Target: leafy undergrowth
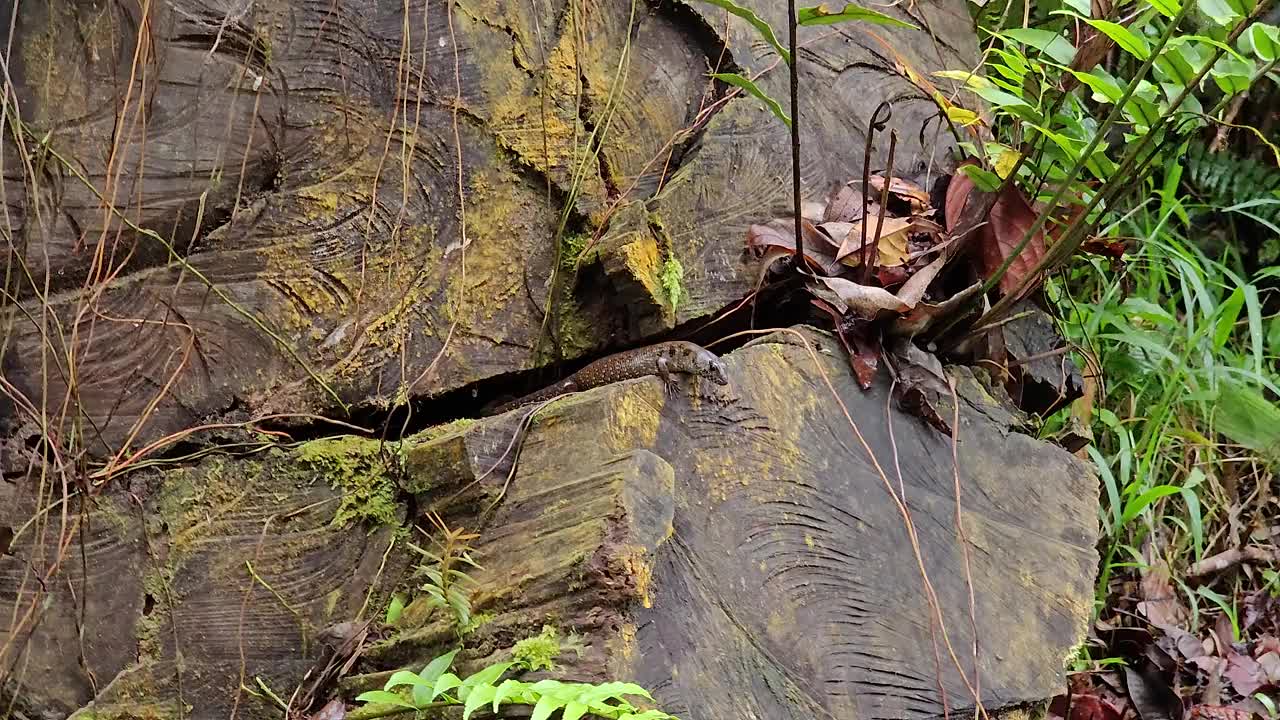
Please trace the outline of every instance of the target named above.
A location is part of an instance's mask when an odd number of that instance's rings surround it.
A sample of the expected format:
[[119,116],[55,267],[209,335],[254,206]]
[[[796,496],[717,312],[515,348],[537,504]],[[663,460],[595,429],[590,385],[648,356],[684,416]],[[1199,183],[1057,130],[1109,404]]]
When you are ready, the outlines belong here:
[[1235,263],[1212,260],[1179,233],[1168,209],[1141,208],[1115,230],[1138,240],[1127,267],[1117,273],[1100,260],[1078,266],[1065,282],[1049,287],[1065,311],[1068,336],[1093,357],[1094,376],[1102,380],[1093,401],[1095,443],[1086,450],[1102,480],[1103,559],[1097,590],[1097,619],[1075,665],[1068,693],[1054,701],[1051,713],[1074,720],[1093,719],[1275,716],[1280,679],[1280,577],[1274,570],[1278,510],[1273,469],[1280,441],[1280,414],[1272,400],[1280,395],[1275,349],[1280,338],[1280,316],[1268,311],[1267,269],[1245,278]]

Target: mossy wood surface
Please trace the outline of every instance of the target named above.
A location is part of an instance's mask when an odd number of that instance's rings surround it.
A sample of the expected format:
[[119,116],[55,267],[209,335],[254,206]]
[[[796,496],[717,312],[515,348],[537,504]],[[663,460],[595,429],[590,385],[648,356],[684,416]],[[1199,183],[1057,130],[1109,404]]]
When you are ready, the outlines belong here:
[[[561,398],[535,417],[514,466],[506,451],[524,411],[438,428],[392,446],[354,439],[324,440],[253,459],[204,461],[194,468],[143,475],[86,509],[48,592],[49,604],[17,666],[18,697],[53,716],[100,696],[82,717],[271,718],[279,711],[239,687],[257,688],[257,678],[287,699],[323,650],[320,629],[337,622],[382,618],[391,591],[415,589],[408,541],[426,546],[424,513],[438,510],[448,525],[478,531],[471,595],[474,619],[458,661],[464,673],[509,657],[514,642],[549,627],[581,636],[581,653],[563,652],[557,678],[633,680],[653,689],[661,706],[687,720],[718,718],[938,718],[948,710],[967,715],[975,702],[956,664],[992,709],[1047,697],[1061,689],[1063,660],[1082,635],[1089,615],[1097,533],[1097,481],[1071,455],[993,423],[979,391],[962,390],[959,437],[957,473],[950,440],[912,416],[886,411],[887,380],[864,394],[851,376],[836,341],[804,329],[815,356],[791,334],[770,335],[726,356],[731,384],[723,389],[682,382],[674,393],[651,377]],[[393,669],[421,666],[455,638],[447,617],[411,602],[395,629],[374,628],[361,659],[341,685],[346,697],[380,685]],[[26,559],[47,568],[61,522],[53,511],[42,534],[23,533],[0,565],[0,610],[6,617],[33,595]],[[904,520],[871,457],[905,501],[942,619],[934,622]],[[32,516],[22,489],[0,483],[0,527]],[[956,538],[956,477],[968,553]],[[975,672],[973,627],[980,641]]]
[[[747,26],[706,4],[644,0],[251,2],[81,3],[18,3],[9,67],[20,116],[7,115],[3,143],[8,255],[1,350],[6,381],[47,416],[50,432],[68,447],[105,456],[208,420],[266,413],[339,412],[343,404],[377,405],[430,396],[473,382],[640,337],[733,304],[752,288],[759,269],[742,254],[746,226],[787,211],[789,197],[787,131],[750,97],[721,102],[725,90],[706,78],[712,67],[760,72],[764,89],[785,98],[785,68]],[[950,142],[925,94],[906,81],[902,67],[920,72],[973,67],[977,53],[962,0],[889,7],[921,31],[852,25],[803,29],[804,188],[814,202],[860,171],[867,120],[878,103],[890,100],[900,138],[894,170],[923,182],[938,177]],[[745,1],[781,29],[781,2]],[[875,145],[875,170],[885,163],[887,138]]]

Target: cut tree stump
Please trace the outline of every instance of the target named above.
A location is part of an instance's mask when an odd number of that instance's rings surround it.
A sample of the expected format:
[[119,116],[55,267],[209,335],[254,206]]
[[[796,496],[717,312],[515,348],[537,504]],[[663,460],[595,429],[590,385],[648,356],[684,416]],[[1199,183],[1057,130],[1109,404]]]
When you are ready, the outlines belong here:
[[[759,339],[725,356],[731,383],[723,389],[683,380],[673,392],[652,376],[557,399],[534,417],[521,444],[511,440],[527,409],[434,429],[395,445],[341,437],[239,460],[207,459],[191,468],[133,473],[86,507],[37,513],[39,527],[24,527],[0,565],[0,612],[22,614],[34,596],[28,567],[48,568],[60,532],[67,537],[59,574],[47,584],[46,611],[19,656],[5,693],[33,716],[58,717],[92,699],[77,718],[278,718],[257,681],[287,701],[324,652],[323,628],[351,621],[373,620],[362,656],[340,686],[347,699],[447,650],[456,635],[442,613],[407,613],[393,630],[379,625],[392,590],[414,590],[412,542],[422,544],[427,512],[439,512],[448,526],[477,532],[471,601],[477,620],[458,658],[463,672],[509,657],[514,642],[549,626],[581,637],[582,654],[563,653],[557,678],[633,680],[651,689],[660,706],[686,720],[705,718],[936,718],[971,714],[976,687],[989,710],[1045,699],[1062,689],[1064,659],[1083,636],[1092,600],[1098,491],[1096,480],[1072,455],[996,424],[979,390],[962,390],[957,446],[920,420],[890,408],[887,378],[863,393],[852,378],[837,341],[804,328]],[[33,516],[29,490],[0,483],[0,528]]]
[[[785,68],[750,28],[711,5],[673,0],[555,0],[521,3],[463,0],[412,4],[374,0],[85,4],[55,0],[17,4],[9,69],[21,124],[7,114],[2,143],[9,267],[0,312],[0,356],[7,392],[26,399],[0,421],[0,432],[40,433],[65,453],[107,457],[206,422],[276,413],[341,415],[346,406],[383,407],[642,338],[735,304],[753,289],[760,267],[743,253],[746,226],[785,212],[790,202],[788,132],[751,98],[734,97],[706,76],[715,69],[761,73],[760,86],[784,98]],[[894,172],[926,184],[942,175],[951,140],[927,93],[905,78],[976,65],[977,49],[962,0],[888,7],[920,30],[858,25],[801,29],[805,197],[813,202],[860,173],[867,123],[880,101],[890,102],[899,140]],[[774,0],[744,1],[780,28],[782,5]],[[11,474],[26,449],[20,441],[7,449]],[[875,170],[885,163],[887,137],[874,145]]]

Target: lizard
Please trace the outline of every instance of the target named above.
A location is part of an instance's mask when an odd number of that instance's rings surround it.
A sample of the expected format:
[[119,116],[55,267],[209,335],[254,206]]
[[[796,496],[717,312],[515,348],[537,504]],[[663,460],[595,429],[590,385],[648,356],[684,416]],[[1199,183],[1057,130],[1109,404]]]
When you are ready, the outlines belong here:
[[[669,389],[675,385],[672,374],[686,374],[710,381],[722,386],[729,384],[726,366],[718,356],[695,343],[684,341],[669,341],[618,353],[595,361],[560,382],[499,406],[490,414],[500,414],[527,405],[546,402],[567,393],[582,391],[616,382],[658,374]],[[502,499],[515,475],[523,440],[535,413],[531,411],[521,420],[503,457],[510,453],[514,453],[506,478],[497,496],[488,505],[482,515],[487,517]],[[447,503],[482,479],[499,466],[496,464],[488,471],[448,498]]]
[[675,383],[672,374],[689,374],[723,386],[729,384],[725,364],[713,353],[694,343],[685,341],[670,341],[622,352],[594,361],[564,380],[501,406],[495,412],[500,413],[522,406],[545,401],[567,393],[581,391],[616,382],[657,374],[670,389]]

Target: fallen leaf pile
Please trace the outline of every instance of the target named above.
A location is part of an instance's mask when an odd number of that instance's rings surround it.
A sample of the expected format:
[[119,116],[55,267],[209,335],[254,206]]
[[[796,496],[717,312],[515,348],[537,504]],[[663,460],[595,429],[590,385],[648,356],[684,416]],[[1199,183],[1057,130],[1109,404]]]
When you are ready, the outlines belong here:
[[[838,189],[826,204],[808,204],[801,209],[805,262],[816,278],[809,284],[813,305],[830,316],[849,354],[851,365],[863,387],[869,387],[878,366],[882,335],[914,335],[947,309],[944,305],[932,305],[923,301],[932,281],[951,257],[942,226],[932,218],[935,214],[927,192],[906,180],[873,175],[869,182],[870,197],[865,196],[855,180]],[[765,261],[765,271],[777,260],[795,255],[794,218],[777,218],[766,224],[750,226],[746,248]],[[877,200],[886,196],[885,208]]]
[[[864,195],[861,180],[851,181],[834,192],[825,203],[808,203],[801,207],[801,231],[811,304],[829,319],[847,351],[852,369],[863,389],[870,388],[883,358],[899,382],[901,406],[945,431],[945,424],[927,399],[947,390],[936,357],[911,351],[898,339],[932,337],[940,330],[955,325],[957,313],[980,311],[986,298],[977,297],[983,283],[1013,256],[996,289],[1003,295],[1022,287],[1021,298],[1040,285],[1032,274],[1046,254],[1046,233],[1039,231],[1015,254],[1037,217],[1037,210],[1013,183],[994,194],[979,191],[966,173],[958,172],[949,180],[941,214],[923,188],[905,179],[871,175]],[[1026,359],[1044,358],[1034,383],[1045,377],[1066,379],[1048,394],[1058,401],[1075,397],[1078,371],[1047,364],[1068,364],[1053,345],[1032,347],[1023,342],[1008,348],[1000,335],[1016,326],[1002,325],[985,333],[989,340],[976,358],[1004,370],[1002,377],[1020,397],[1026,381],[1010,369]],[[795,257],[795,217],[783,217],[749,227],[745,246],[761,263],[761,282],[778,261]],[[1030,306],[1019,310],[1019,317],[1043,321],[1044,311]]]
[[[1135,577],[1115,577],[1110,584],[1109,613],[1094,623],[1087,648],[1090,656],[1107,669],[1072,674],[1067,692],[1050,703],[1050,720],[1246,720],[1250,718],[1275,718],[1280,685],[1280,598],[1275,593],[1274,572],[1262,568],[1275,564],[1274,541],[1280,537],[1280,527],[1248,533],[1254,542],[1204,558],[1184,570],[1172,570],[1162,556],[1168,551],[1149,537],[1142,548],[1143,558]],[[1199,598],[1201,607],[1193,612],[1187,597]],[[1242,584],[1239,573],[1253,578]]]

